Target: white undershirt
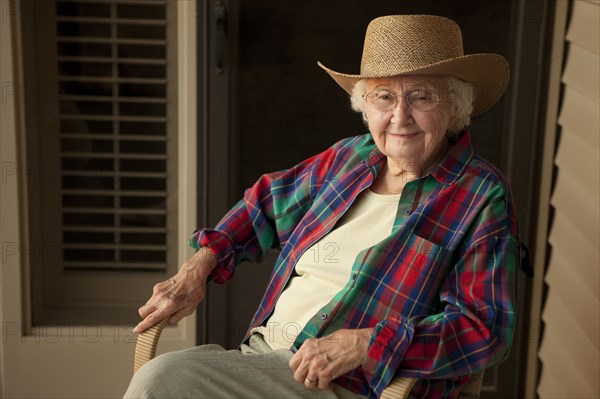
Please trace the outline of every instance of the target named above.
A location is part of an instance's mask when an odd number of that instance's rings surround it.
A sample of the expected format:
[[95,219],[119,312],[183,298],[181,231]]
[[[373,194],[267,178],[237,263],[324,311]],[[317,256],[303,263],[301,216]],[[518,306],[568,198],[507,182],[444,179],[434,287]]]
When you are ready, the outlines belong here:
[[363,191],[333,229],[310,247],[302,254],[295,267],[297,275],[291,278],[276,304],[273,312],[265,326],[253,329],[262,333],[266,342],[274,349],[289,349],[307,322],[345,286],[350,278],[352,266],[359,252],[374,245],[390,235],[397,211],[400,194],[390,195],[376,194],[368,189]]

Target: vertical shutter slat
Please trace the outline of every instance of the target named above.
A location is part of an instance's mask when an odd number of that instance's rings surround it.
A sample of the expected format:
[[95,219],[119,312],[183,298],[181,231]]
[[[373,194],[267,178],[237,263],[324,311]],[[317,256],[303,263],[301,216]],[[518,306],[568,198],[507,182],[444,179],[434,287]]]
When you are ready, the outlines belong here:
[[595,106],[595,102],[587,100],[585,96],[579,92],[567,86],[564,91],[563,105],[559,116],[558,123],[566,130],[568,130],[567,136],[573,136],[583,141],[585,145],[589,146],[591,151],[600,147],[600,136],[598,133],[600,130],[600,114]]
[[594,202],[594,198],[585,197],[590,192],[577,184],[576,180],[565,173],[559,173],[555,189],[551,199],[551,204],[556,209],[560,209],[560,213],[570,220],[575,225],[589,236],[590,241],[597,243],[599,234],[598,217],[598,201]]
[[[578,277],[587,284],[587,289],[591,292],[596,294],[596,300],[600,300],[600,271],[597,264],[589,260],[600,259],[600,250],[595,242],[587,236],[562,213],[556,215],[553,224],[553,228],[549,237],[549,243],[555,248],[560,248],[561,243],[569,242],[568,255],[562,256],[565,258],[570,258],[575,254],[578,258],[574,260],[578,267],[577,272]],[[563,251],[562,247],[559,252]]]
[[569,42],[574,43],[596,54],[600,53],[600,27],[598,24],[598,4],[594,4],[586,1],[576,1],[573,5],[573,10],[572,21],[576,21],[576,23],[572,23],[569,27],[566,37]]
[[[545,365],[554,364],[547,370],[543,370],[544,377],[555,381],[559,387],[555,390],[547,389],[544,395],[539,391],[540,397],[555,398],[578,398],[594,398],[594,379],[590,379],[590,374],[594,372],[593,368],[583,369],[583,364],[573,355],[580,352],[575,349],[572,341],[578,338],[576,334],[561,334],[563,330],[557,328],[557,332],[544,339],[540,351],[540,357]],[[569,309],[557,298],[549,298],[548,305],[553,309],[551,313],[544,312],[543,319],[546,324],[557,325],[569,324],[572,320],[569,316]],[[546,388],[541,383],[540,386]]]
[[[559,177],[567,180],[563,183],[568,185],[570,190],[575,190],[579,195],[577,196],[567,193],[567,195],[582,204],[589,213],[583,217],[596,219],[600,212],[597,205],[594,201],[594,194],[598,193],[600,189],[600,182],[593,173],[590,173],[590,164],[600,165],[600,155],[597,150],[577,138],[576,135],[569,130],[563,128],[563,133],[558,151],[555,160],[555,164],[559,167],[560,173]],[[562,181],[556,187],[557,190],[561,189]],[[597,228],[592,230],[597,232]],[[569,205],[577,205],[573,203]],[[593,236],[597,237],[597,233]]]
[[600,77],[598,73],[600,69],[600,61],[597,54],[576,45],[570,45],[568,56],[563,77],[563,82],[567,85],[578,91],[596,103],[600,101],[599,95],[600,81]]
[[[551,290],[555,290],[555,295],[549,297],[553,300],[559,301],[568,315],[563,314],[558,317],[552,307],[548,307],[548,312],[544,312],[544,318],[555,318],[563,321],[556,323],[554,332],[564,335],[572,334],[574,342],[565,342],[565,346],[570,348],[574,358],[581,364],[582,369],[593,370],[594,366],[594,358],[585,355],[592,351],[598,351],[600,345],[597,340],[599,329],[598,325],[588,325],[589,314],[596,312],[599,305],[598,295],[590,289],[590,285],[576,274],[571,272],[569,265],[571,257],[568,253],[554,251],[551,257],[550,264],[546,278],[546,282]],[[577,296],[570,294],[573,289],[577,292]]]

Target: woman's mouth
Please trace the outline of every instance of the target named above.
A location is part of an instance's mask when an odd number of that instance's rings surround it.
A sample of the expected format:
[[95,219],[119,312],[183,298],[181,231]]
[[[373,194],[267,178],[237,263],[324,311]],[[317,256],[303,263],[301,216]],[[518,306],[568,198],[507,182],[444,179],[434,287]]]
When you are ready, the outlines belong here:
[[417,136],[423,132],[416,132],[414,133],[388,133],[389,135],[403,139],[411,139]]

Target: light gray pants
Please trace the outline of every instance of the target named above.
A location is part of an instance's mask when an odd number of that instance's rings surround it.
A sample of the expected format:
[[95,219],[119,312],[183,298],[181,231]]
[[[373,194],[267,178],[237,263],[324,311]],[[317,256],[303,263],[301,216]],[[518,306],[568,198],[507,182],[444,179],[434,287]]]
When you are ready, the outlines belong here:
[[292,354],[289,350],[281,350],[273,351],[264,341],[261,334],[253,334],[248,345],[242,345],[241,350],[227,350],[217,345],[205,345],[166,354],[157,357],[146,364],[135,374],[126,393],[124,398],[262,398],[278,398],[351,399],[364,398],[334,384],[334,390],[312,391],[293,379],[293,374],[288,364]]

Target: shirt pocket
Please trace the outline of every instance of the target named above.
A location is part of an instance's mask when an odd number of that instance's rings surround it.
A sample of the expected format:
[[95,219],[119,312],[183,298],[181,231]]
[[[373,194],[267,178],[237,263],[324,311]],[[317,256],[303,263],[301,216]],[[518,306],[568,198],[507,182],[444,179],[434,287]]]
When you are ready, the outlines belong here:
[[379,266],[377,272],[377,280],[381,281],[386,288],[380,287],[374,292],[379,294],[379,312],[390,313],[398,313],[406,316],[428,314],[439,307],[439,292],[440,286],[451,266],[451,253],[443,246],[428,240],[416,234],[412,234],[403,240],[389,240],[386,250],[386,256]]

